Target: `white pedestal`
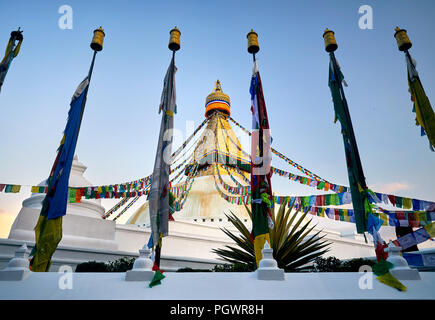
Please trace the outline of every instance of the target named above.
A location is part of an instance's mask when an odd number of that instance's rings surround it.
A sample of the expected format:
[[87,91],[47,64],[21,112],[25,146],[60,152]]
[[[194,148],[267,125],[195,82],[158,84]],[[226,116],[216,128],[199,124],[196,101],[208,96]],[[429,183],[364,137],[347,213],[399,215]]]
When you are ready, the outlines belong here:
[[259,264],[259,268],[256,271],[258,280],[281,280],[279,281],[285,280],[285,274],[283,269],[278,268],[276,260],[273,257],[273,249],[271,249],[268,242],[266,240],[264,247],[262,251],[262,259]]
[[144,247],[139,251],[140,255],[138,259],[135,260],[132,270],[128,270],[126,273],[125,281],[151,281],[155,273],[152,270],[153,262],[149,257],[150,251],[145,244]]

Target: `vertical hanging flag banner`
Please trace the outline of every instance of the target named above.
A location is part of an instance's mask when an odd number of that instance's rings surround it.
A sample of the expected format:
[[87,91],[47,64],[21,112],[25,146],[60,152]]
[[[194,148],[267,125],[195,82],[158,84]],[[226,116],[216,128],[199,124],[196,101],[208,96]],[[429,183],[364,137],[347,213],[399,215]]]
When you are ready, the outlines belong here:
[[5,52],[5,56],[4,57],[0,63],[0,92],[5,79],[5,78],[13,59],[17,56],[20,50],[23,39],[22,32],[20,28],[16,31],[11,32],[11,35]]
[[274,202],[273,199],[271,185],[271,177],[272,173],[271,166],[271,153],[269,124],[260,75],[258,69],[257,61],[254,60],[253,71],[250,88],[251,100],[252,124],[251,147],[251,196],[252,228],[252,236],[254,240],[254,247],[257,266],[262,257],[262,250],[266,241],[270,242],[269,227],[271,227],[272,220],[270,216],[272,207]]
[[[336,60],[333,50],[335,50],[337,46],[331,48],[331,43],[328,43],[327,50],[330,54],[329,75],[329,85],[333,101],[335,113],[335,122],[338,118],[341,124],[341,131],[343,139],[350,187],[357,229],[357,233],[363,233],[368,230],[366,226],[368,215],[370,211],[370,204],[368,200],[368,193],[364,175],[357,145],[347,103],[342,85],[344,77]],[[326,44],[328,39],[333,36],[333,32],[327,29],[324,34]]]
[[71,168],[78,137],[80,125],[86,101],[86,97],[89,84],[89,79],[87,76],[78,87],[73,96],[68,115],[68,119],[62,140],[48,180],[48,191],[44,199],[39,219],[35,228],[35,234],[36,244],[31,254],[33,257],[31,261],[32,271],[48,272],[51,264],[51,258],[55,251],[59,242],[62,238],[62,218],[66,213],[69,196],[68,186]]
[[[174,54],[164,80],[164,86],[161,97],[161,101],[159,109],[159,113],[163,112],[161,122],[158,144],[149,196],[148,195],[150,217],[153,241],[154,244],[160,244],[161,240],[160,235],[165,237],[168,233],[169,205],[169,195],[170,191],[169,180],[171,160],[171,153],[173,121],[174,114],[177,112],[176,107],[175,73],[177,69],[175,65],[175,56]],[[156,255],[156,262],[159,266],[159,255]]]
[[69,109],[67,122],[57,155],[48,179],[48,189],[45,197],[43,201],[39,219],[35,228],[35,245],[30,255],[32,258],[30,264],[32,271],[43,272],[48,272],[51,265],[51,258],[62,238],[62,218],[66,213],[68,201],[70,197],[68,185],[72,164],[85,107],[88,90],[97,52],[102,50],[103,41],[105,33],[101,27],[95,31],[91,46],[94,52],[88,75],[79,85],[72,98]]
[[407,51],[406,57],[408,76],[408,80],[409,88],[411,95],[411,99],[414,104],[413,112],[415,112],[416,116],[416,125],[421,125],[422,135],[426,134],[429,141],[429,144],[431,151],[435,151],[434,149],[435,145],[435,114],[432,108],[429,100],[425,93],[417,71],[415,67],[416,62],[411,57]]
[[407,68],[409,91],[411,94],[411,99],[414,103],[413,113],[414,111],[416,114],[416,126],[421,125],[421,135],[427,135],[429,142],[430,151],[434,151],[435,143],[435,114],[425,93],[416,68],[416,61],[412,59],[408,50],[413,46],[407,34],[407,30],[396,27],[395,30],[394,36],[397,42],[398,49],[405,53]]

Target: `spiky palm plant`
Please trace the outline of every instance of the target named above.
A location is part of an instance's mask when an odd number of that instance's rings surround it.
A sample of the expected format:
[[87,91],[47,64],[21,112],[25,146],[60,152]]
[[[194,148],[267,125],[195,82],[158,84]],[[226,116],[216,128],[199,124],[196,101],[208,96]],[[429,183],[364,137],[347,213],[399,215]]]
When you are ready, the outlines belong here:
[[[308,212],[301,212],[298,210],[292,214],[293,204],[286,210],[287,201],[284,201],[279,208],[277,214],[272,210],[272,219],[274,224],[273,228],[269,229],[271,246],[273,250],[273,255],[277,262],[279,267],[287,271],[295,271],[307,268],[305,265],[313,261],[318,257],[329,251],[328,247],[331,243],[321,239],[326,235],[319,236],[321,231],[311,234],[315,226],[310,226],[311,220],[305,223],[303,221]],[[235,242],[237,247],[225,245],[225,249],[213,249],[212,252],[216,253],[220,258],[232,264],[240,263],[247,264],[251,270],[256,270],[256,264],[253,241],[251,241],[250,232],[239,218],[232,213],[230,214],[225,214],[229,220],[239,232],[241,234],[235,234],[225,228],[220,229]],[[252,221],[252,216],[251,212],[247,206],[245,206],[250,216]],[[296,219],[300,212],[300,217]]]

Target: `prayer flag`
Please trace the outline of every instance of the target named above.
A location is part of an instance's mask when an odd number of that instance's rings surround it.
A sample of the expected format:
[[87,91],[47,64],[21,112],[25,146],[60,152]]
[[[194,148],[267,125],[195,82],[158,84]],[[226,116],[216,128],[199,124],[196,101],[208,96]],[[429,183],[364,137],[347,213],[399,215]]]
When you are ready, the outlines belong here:
[[5,78],[13,59],[18,55],[23,40],[22,31],[19,30],[11,32],[11,35],[5,52],[5,56],[4,57],[0,63],[0,92],[5,79]]
[[51,265],[51,258],[55,251],[59,242],[62,238],[62,218],[66,213],[69,195],[68,186],[71,168],[86,100],[87,93],[89,85],[89,76],[82,81],[73,95],[68,114],[68,119],[62,140],[48,180],[48,191],[44,199],[39,219],[35,228],[35,236],[36,244],[32,251],[31,267],[33,271],[37,271],[48,272]]
[[251,98],[252,126],[251,145],[251,194],[252,230],[251,235],[253,239],[256,261],[258,265],[262,257],[262,250],[266,241],[270,242],[269,227],[272,226],[270,214],[271,206],[273,206],[273,200],[271,184],[271,177],[272,173],[271,166],[271,153],[269,124],[261,80],[258,68],[257,61],[254,61],[250,90]]
[[358,233],[362,233],[367,230],[366,224],[370,207],[368,200],[368,192],[357,145],[349,112],[347,103],[341,83],[344,77],[336,60],[333,52],[330,53],[329,76],[329,85],[333,101],[336,119],[340,120],[341,126],[341,131],[343,139],[351,194],[357,230]]
[[[163,112],[161,122],[158,144],[149,196],[148,195],[150,218],[153,241],[154,244],[160,244],[159,239],[160,235],[165,237],[168,233],[169,205],[169,195],[170,191],[169,180],[170,165],[172,160],[170,159],[172,142],[173,137],[172,133],[174,117],[176,110],[176,100],[175,77],[175,73],[177,69],[175,65],[175,59],[173,55],[164,80],[164,85],[161,97],[161,102],[159,108],[159,113]],[[159,265],[159,254],[156,258],[157,265]]]
[[420,125],[423,132],[427,135],[429,142],[430,149],[434,152],[435,142],[435,114],[432,108],[429,100],[425,93],[417,71],[415,67],[415,63],[408,52],[406,52],[406,56],[409,90],[411,94],[411,99],[414,103],[414,108],[413,110],[416,114],[416,125]]

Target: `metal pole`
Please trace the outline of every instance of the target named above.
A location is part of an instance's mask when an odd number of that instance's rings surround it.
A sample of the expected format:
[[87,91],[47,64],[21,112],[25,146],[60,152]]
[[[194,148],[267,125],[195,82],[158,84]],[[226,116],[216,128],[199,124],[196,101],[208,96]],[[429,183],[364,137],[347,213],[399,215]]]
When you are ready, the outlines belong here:
[[94,52],[90,68],[88,74],[88,85],[86,89],[85,88],[85,93],[84,98],[82,102],[82,107],[81,112],[79,125],[77,133],[77,137],[76,144],[77,144],[79,132],[80,132],[81,125],[85,107],[86,102],[87,98],[88,91],[93,70],[96,56],[97,52],[95,49]]

